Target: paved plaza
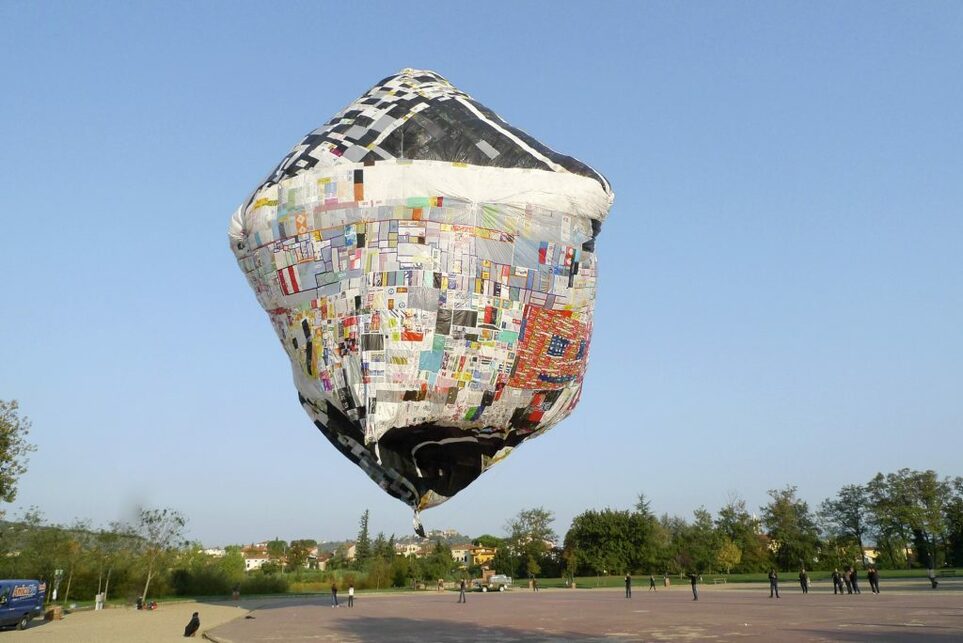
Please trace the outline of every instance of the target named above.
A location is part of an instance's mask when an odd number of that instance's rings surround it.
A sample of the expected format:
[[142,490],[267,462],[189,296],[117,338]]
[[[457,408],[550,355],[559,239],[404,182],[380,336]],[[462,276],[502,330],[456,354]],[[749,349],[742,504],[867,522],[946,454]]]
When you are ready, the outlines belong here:
[[524,643],[538,641],[729,641],[752,639],[770,641],[955,641],[963,641],[963,594],[959,591],[923,591],[915,588],[870,594],[836,596],[823,590],[802,595],[797,586],[783,585],[781,600],[770,599],[766,586],[704,587],[696,603],[687,586],[649,592],[643,587],[634,588],[634,599],[625,599],[621,590],[602,589],[529,591],[517,590],[507,593],[469,594],[467,604],[459,605],[453,592],[359,596],[355,608],[332,608],[328,597],[264,601],[247,616],[207,631],[210,638],[221,643],[250,643],[268,641],[372,641],[413,642],[500,641]]

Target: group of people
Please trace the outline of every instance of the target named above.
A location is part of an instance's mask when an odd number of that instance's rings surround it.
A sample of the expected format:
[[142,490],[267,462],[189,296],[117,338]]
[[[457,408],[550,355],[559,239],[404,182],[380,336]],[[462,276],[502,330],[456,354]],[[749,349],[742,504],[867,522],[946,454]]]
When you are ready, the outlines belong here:
[[[838,568],[833,571],[832,578],[834,589],[834,594],[843,594],[844,584],[846,594],[862,594],[859,585],[858,571],[852,567],[847,567],[843,572],[839,572]],[[875,566],[871,566],[867,572],[867,575],[872,593],[879,594],[879,574]]]
[[[332,602],[332,607],[338,607],[340,606],[337,595],[338,591],[338,585],[333,581],[331,586]],[[355,593],[353,583],[350,583],[348,589],[348,600],[347,605],[349,608],[354,606],[354,597]]]
[[[860,594],[858,571],[852,567],[847,567],[844,572],[834,569],[832,576],[834,594],[843,594],[844,585],[847,594]],[[778,584],[778,572],[772,567],[768,574],[770,589],[770,598],[780,598]],[[869,581],[872,593],[879,594],[879,572],[873,565],[867,572],[867,577]],[[810,583],[809,576],[805,569],[801,569],[799,573],[800,586],[803,594],[808,594]]]
[[[690,581],[693,594],[693,600],[698,600],[698,582],[702,577],[697,574],[688,574]],[[626,573],[624,581],[625,583],[625,598],[632,598],[632,579],[630,574]],[[654,575],[650,574],[649,581],[649,591],[657,591],[656,583]],[[665,573],[663,580],[664,587],[669,588],[670,584],[669,576]]]

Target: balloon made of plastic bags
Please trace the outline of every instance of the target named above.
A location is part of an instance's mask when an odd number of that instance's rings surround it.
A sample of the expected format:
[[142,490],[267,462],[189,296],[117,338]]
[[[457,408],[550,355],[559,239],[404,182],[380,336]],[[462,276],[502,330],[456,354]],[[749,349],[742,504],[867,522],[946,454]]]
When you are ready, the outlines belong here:
[[578,402],[588,360],[596,285],[595,240],[614,197],[606,178],[580,161],[557,153],[512,126],[433,72],[406,69],[385,79],[304,139],[284,158],[232,217],[229,234],[232,250],[291,361],[301,405],[328,440],[390,494],[411,505],[416,512],[449,499],[526,440],[541,434],[565,418]]

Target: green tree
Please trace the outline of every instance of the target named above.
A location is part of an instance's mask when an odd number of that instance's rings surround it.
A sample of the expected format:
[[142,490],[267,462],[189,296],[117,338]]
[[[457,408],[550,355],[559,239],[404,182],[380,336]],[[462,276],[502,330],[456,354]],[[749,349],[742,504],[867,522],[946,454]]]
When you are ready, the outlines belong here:
[[796,498],[797,487],[790,485],[781,490],[769,490],[771,501],[761,508],[762,519],[773,545],[775,563],[782,572],[803,567],[810,568],[815,560],[819,543],[817,526],[806,502]]
[[68,538],[63,527],[45,524],[44,515],[34,506],[25,511],[22,517],[12,525],[9,535],[12,544],[16,549],[17,555],[7,557],[12,564],[8,572],[11,576],[46,579],[50,584],[46,599],[49,603],[53,598],[55,570],[64,568]]
[[862,561],[864,549],[864,540],[868,527],[867,517],[868,505],[867,492],[865,486],[852,484],[842,487],[835,498],[826,499],[821,503],[818,515],[824,526],[824,530],[831,536],[843,542],[847,539],[851,539],[858,548],[860,561]]
[[537,576],[541,574],[541,570],[546,558],[550,556],[550,551],[556,539],[556,535],[551,527],[554,517],[552,512],[540,507],[523,510],[506,524],[508,553],[512,561],[512,568],[524,576]]
[[292,540],[288,549],[286,557],[287,567],[289,571],[295,571],[303,569],[308,559],[311,549],[314,545],[314,541],[301,539],[303,540]]
[[383,587],[387,587],[390,581],[392,572],[392,564],[390,560],[379,556],[375,556],[370,560],[368,565],[367,584],[369,587],[374,586],[376,590]]
[[720,569],[724,569],[726,574],[731,573],[731,569],[739,564],[742,558],[742,553],[739,547],[731,540],[724,536],[716,555],[716,562]]
[[630,512],[605,509],[600,511],[592,510],[585,511],[574,518],[564,540],[565,559],[570,573],[574,575],[600,574],[605,571],[622,572],[634,571],[637,559],[633,541]]
[[745,501],[737,496],[731,496],[726,505],[719,510],[715,523],[717,532],[722,538],[727,538],[737,545],[742,553],[741,561],[734,566],[735,571],[741,573],[748,573],[764,571],[770,566],[768,547],[768,538],[761,533],[760,521],[747,510]]
[[636,505],[636,511],[629,511],[605,509],[600,511],[588,510],[575,517],[566,535],[562,555],[570,574],[599,574],[604,572],[621,573],[634,572],[642,568],[651,569],[657,557],[653,540],[656,522],[643,501]]
[[913,561],[902,554],[912,545],[916,564],[924,566],[942,564],[947,548],[947,535],[946,510],[953,497],[952,481],[940,479],[934,471],[916,471],[904,468],[894,473],[876,475],[866,486],[870,504],[870,522],[876,534],[878,546],[883,550],[885,558],[894,565],[905,559],[906,566],[911,566]]
[[360,519],[359,530],[356,542],[355,565],[359,568],[363,568],[371,556],[371,543],[368,530],[369,516],[369,510],[366,508]]
[[233,587],[244,579],[245,571],[245,562],[241,547],[236,545],[230,545],[225,547],[225,554],[217,560],[217,565]]
[[695,569],[700,573],[712,571],[716,563],[717,553],[722,541],[714,525],[712,515],[703,506],[694,511],[694,521],[687,533],[687,547]]
[[26,468],[29,453],[35,451],[36,447],[27,441],[31,423],[26,416],[21,417],[19,413],[19,406],[17,400],[9,401],[0,400],[0,501],[10,503],[15,500],[17,493],[17,483],[21,475],[26,472]]
[[151,581],[158,567],[158,562],[178,544],[182,536],[187,520],[181,513],[169,508],[161,509],[143,509],[139,509],[139,519],[135,531],[142,541],[142,555],[146,565],[146,579],[141,597],[146,602]]
[[950,490],[950,495],[946,503],[945,512],[945,518],[947,530],[946,545],[946,563],[958,567],[963,565],[963,478],[957,477],[948,483]]
[[868,522],[881,556],[876,561],[886,567],[911,567],[911,560],[905,555],[912,535],[905,519],[905,503],[900,480],[893,474],[886,476],[880,472],[866,484],[869,509]]
[[403,587],[407,586],[412,575],[411,562],[406,556],[396,556],[392,561],[390,574],[393,587]]
[[63,594],[63,602],[65,606],[68,601],[75,574],[85,555],[92,549],[89,522],[78,519],[70,528],[64,530],[63,550],[62,559],[65,563],[66,585]]
[[129,550],[131,538],[126,526],[121,523],[112,523],[110,529],[100,529],[93,536],[92,549],[93,556],[98,573],[97,593],[104,593],[105,602],[109,596],[110,582],[115,569],[127,550]]
[[286,541],[276,538],[266,543],[266,552],[269,560],[272,565],[272,569],[283,573],[286,565],[288,550],[289,546]]
[[417,559],[420,565],[420,577],[426,581],[433,581],[437,579],[444,579],[449,577],[456,566],[451,554],[450,546],[436,539],[430,553],[421,559]]
[[906,518],[913,534],[914,543],[919,563],[936,567],[943,565],[944,559],[946,533],[945,510],[948,501],[951,497],[951,489],[948,482],[939,478],[935,471],[914,471],[903,469],[896,474],[901,478],[906,500]]
[[387,540],[383,532],[379,532],[371,545],[372,555],[372,560],[385,560],[390,561],[394,554],[392,550],[387,550]]

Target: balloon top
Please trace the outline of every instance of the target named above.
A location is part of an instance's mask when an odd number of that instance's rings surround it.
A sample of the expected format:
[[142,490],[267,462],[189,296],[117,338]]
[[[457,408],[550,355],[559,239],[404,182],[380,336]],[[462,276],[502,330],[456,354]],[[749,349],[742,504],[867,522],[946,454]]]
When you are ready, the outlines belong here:
[[580,175],[597,181],[611,201],[612,193],[609,183],[600,173],[577,159],[556,152],[524,132],[510,125],[494,112],[455,87],[445,78],[434,71],[407,68],[383,79],[325,123],[305,136],[277,165],[255,192],[315,168],[345,164],[371,165],[381,161],[400,159],[445,161],[470,165],[506,168],[528,168]]

